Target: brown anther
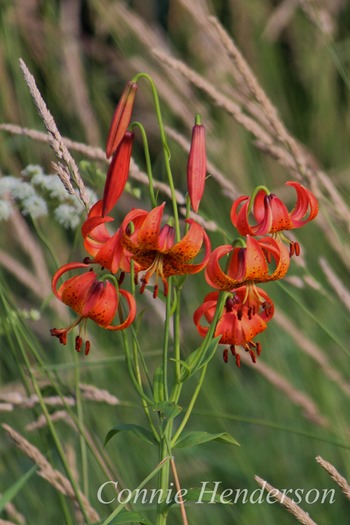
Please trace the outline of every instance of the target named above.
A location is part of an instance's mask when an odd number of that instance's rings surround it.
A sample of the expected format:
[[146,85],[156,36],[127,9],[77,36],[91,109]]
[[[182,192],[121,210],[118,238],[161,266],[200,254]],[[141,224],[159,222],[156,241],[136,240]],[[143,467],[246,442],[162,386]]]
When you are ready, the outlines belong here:
[[254,364],[256,363],[256,358],[255,354],[253,350],[250,350],[249,352],[251,359]]
[[226,312],[231,312],[233,310],[235,302],[233,298],[229,297],[226,300],[225,304],[225,308]]
[[236,365],[239,369],[240,367],[240,354],[238,353],[236,353],[235,357]]
[[301,251],[300,248],[300,246],[298,242],[296,242],[294,243],[294,247],[295,255],[298,256],[299,256]]
[[248,319],[251,320],[252,318],[252,313],[253,309],[254,308],[250,307],[248,309]]
[[143,277],[141,280],[142,283],[140,289],[140,293],[141,295],[144,291],[146,287],[147,283],[147,282]]
[[94,260],[89,257],[85,257],[83,260],[83,263],[86,264],[93,264],[94,262]]
[[125,273],[123,270],[120,274],[120,275],[117,281],[119,286],[122,284],[125,278]]
[[155,285],[154,288],[153,293],[153,297],[155,300],[158,296],[158,287],[159,289],[158,285]]
[[243,313],[242,308],[241,306],[237,311],[237,319],[240,321],[242,318]]
[[78,352],[80,352],[82,347],[83,341],[82,339],[78,334],[75,339],[75,350]]
[[258,356],[260,356],[262,351],[262,347],[260,342],[256,343],[256,352]]
[[85,343],[85,356],[87,356],[88,355],[90,351],[90,347],[91,345],[89,340],[88,339]]
[[137,285],[138,285],[138,273],[135,273],[134,278],[134,284]]
[[223,360],[226,364],[228,361],[228,350],[226,347],[223,351]]
[[289,255],[291,258],[294,254],[294,243],[292,242],[290,244]]
[[168,283],[169,282],[165,281],[163,283],[164,286],[163,291],[165,297],[167,297],[168,293]]

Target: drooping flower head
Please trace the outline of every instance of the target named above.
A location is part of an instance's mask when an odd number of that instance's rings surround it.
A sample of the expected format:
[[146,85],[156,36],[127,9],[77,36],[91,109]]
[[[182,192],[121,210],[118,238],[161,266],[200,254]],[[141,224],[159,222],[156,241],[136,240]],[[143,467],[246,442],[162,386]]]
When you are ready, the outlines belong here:
[[129,81],[124,90],[114,113],[111,123],[106,145],[106,155],[109,159],[117,149],[125,134],[129,125],[133,108],[137,87],[137,83]]
[[[259,189],[253,197],[246,196],[242,196],[235,200],[231,209],[231,221],[241,235],[248,235],[257,236],[269,234],[275,235],[283,231],[301,227],[315,218],[318,213],[318,202],[313,193],[298,182],[288,181],[285,185],[292,186],[296,190],[297,196],[296,204],[290,212],[284,203],[275,194],[271,193],[265,188]],[[291,245],[291,255],[295,252],[298,256],[299,248],[298,243],[293,243],[284,237]],[[253,215],[253,222],[250,222],[250,215]]]
[[103,201],[99,199],[90,210],[87,218],[82,227],[82,233],[84,240],[84,246],[88,254],[93,257],[93,262],[97,263],[107,269],[114,275],[119,269],[123,272],[130,272],[130,255],[124,249],[122,242],[122,236],[120,228],[112,235],[105,225],[115,220],[109,216],[102,216],[102,211]]
[[187,185],[192,209],[197,213],[204,191],[207,167],[206,156],[205,131],[205,127],[200,122],[199,116],[197,115],[195,124],[192,130],[192,135],[191,146],[188,160],[187,171]]
[[[60,343],[65,345],[67,341],[67,334],[76,326],[80,323],[80,330],[78,335],[75,340],[76,351],[80,351],[83,343],[81,335],[82,327],[85,328],[86,320],[90,319],[103,328],[109,330],[122,330],[129,326],[134,320],[136,312],[136,305],[133,297],[129,292],[120,289],[117,291],[115,286],[108,280],[100,280],[95,272],[91,270],[77,276],[72,277],[67,280],[57,289],[57,284],[60,277],[70,270],[89,268],[89,264],[73,262],[65,265],[58,269],[52,280],[52,289],[55,295],[59,300],[73,309],[79,315],[72,324],[66,328],[59,329],[55,328],[51,329],[51,335],[58,337]],[[122,295],[126,301],[128,308],[128,315],[120,324],[116,325],[112,324],[117,312],[119,303],[119,295]],[[90,342],[86,339],[85,346],[85,354],[88,355],[90,348]]]
[[[290,259],[288,250],[282,242],[271,237],[265,237],[261,239],[257,239],[247,234],[245,246],[222,245],[215,249],[210,256],[206,270],[206,279],[209,285],[217,289],[230,291],[245,284],[262,283],[279,279],[285,276],[289,267]],[[226,272],[223,271],[219,264],[219,260],[231,252],[231,258]]]
[[[141,209],[132,210],[125,218],[121,227],[123,233],[122,242],[125,250],[131,254],[133,259],[137,265],[136,272],[145,271],[142,280],[141,293],[143,292],[152,275],[155,275],[154,298],[158,292],[158,280],[160,279],[164,286],[164,294],[167,295],[168,287],[167,280],[168,276],[177,275],[193,274],[200,271],[206,266],[210,252],[210,241],[204,229],[195,221],[189,218],[186,222],[190,225],[189,230],[179,242],[175,242],[175,232],[173,227],[168,224],[161,226],[165,203],[147,212]],[[204,242],[205,250],[203,261],[197,264],[190,264],[200,251]]]
[[[267,328],[267,324],[273,316],[274,312],[274,306],[272,301],[266,293],[260,288],[256,288],[256,292],[260,299],[254,312],[252,306],[248,305],[246,298],[249,291],[245,285],[234,290],[231,297],[227,298],[224,306],[224,310],[216,325],[214,337],[221,336],[219,343],[221,344],[228,345],[231,352],[235,358],[237,366],[240,367],[240,357],[237,347],[241,346],[249,353],[254,364],[256,360],[256,355],[260,356],[261,350],[261,344],[253,341],[256,335],[262,332]],[[211,292],[205,298],[202,304],[195,312],[193,318],[195,324],[200,335],[205,337],[214,318],[215,311],[217,304],[219,292]],[[228,356],[228,348],[225,348],[223,356],[226,363]],[[202,320],[206,320],[206,325],[202,325]]]

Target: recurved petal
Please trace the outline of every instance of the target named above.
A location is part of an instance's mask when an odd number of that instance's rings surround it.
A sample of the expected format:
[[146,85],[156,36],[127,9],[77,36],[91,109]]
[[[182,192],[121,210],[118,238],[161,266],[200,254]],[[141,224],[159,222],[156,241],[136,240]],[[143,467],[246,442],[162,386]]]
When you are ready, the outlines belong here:
[[284,243],[278,240],[271,237],[265,237],[259,240],[259,243],[262,249],[266,251],[274,260],[276,266],[274,271],[269,275],[268,275],[260,282],[264,282],[281,279],[285,276],[289,268],[290,263],[290,259],[289,250]]
[[285,184],[294,187],[297,193],[297,199],[296,204],[290,214],[290,218],[294,228],[300,227],[312,220],[317,216],[319,208],[318,201],[314,194],[309,190],[299,183],[293,181],[289,181]]
[[[178,259],[183,262],[188,262],[192,260],[199,252],[203,243],[205,232],[203,228],[195,221],[191,219],[187,219],[186,223],[190,224],[190,228],[183,238],[165,253],[171,253],[172,257]],[[209,249],[210,251],[210,244]]]
[[245,235],[251,233],[250,227],[248,221],[248,209],[250,202],[250,197],[246,196],[241,196],[233,202],[231,209],[230,215],[231,221],[234,227],[236,227],[238,231],[241,235]]
[[217,300],[211,300],[207,301],[205,300],[200,306],[200,307],[196,309],[193,316],[193,320],[200,335],[204,337],[207,334],[209,327],[201,325],[200,322],[204,314],[205,317],[207,313],[212,310],[216,308]]
[[219,261],[224,256],[233,251],[233,247],[230,245],[221,245],[212,252],[209,258],[205,273],[205,278],[208,284],[214,288],[228,291],[233,289],[237,284],[241,283],[232,278],[223,271],[220,266]]
[[128,315],[126,319],[120,324],[115,326],[110,324],[109,325],[103,327],[106,329],[115,331],[122,330],[126,328],[134,321],[136,314],[136,303],[134,297],[128,292],[124,290],[120,289],[119,292],[126,300],[128,307]]
[[58,299],[62,301],[61,291],[62,287],[62,285],[58,291],[57,290],[57,283],[60,277],[65,273],[71,270],[90,267],[89,266],[89,264],[82,263],[78,262],[73,262],[64,265],[57,270],[54,275],[52,279],[52,290],[55,295]]
[[96,274],[92,271],[88,271],[83,274],[73,277],[63,283],[58,291],[58,294],[61,298],[62,302],[70,307],[79,314],[82,315],[90,294],[92,288],[96,282]]
[[91,319],[99,325],[106,328],[114,319],[118,306],[118,293],[114,285],[108,281],[103,282],[98,282],[96,285],[96,289],[91,291],[90,297],[85,316]]
[[236,342],[231,344],[243,345],[253,340],[255,336],[263,331],[268,327],[266,323],[257,313],[250,318],[248,316],[244,315],[241,320],[236,322],[236,332],[235,336],[236,338]]
[[142,224],[138,230],[137,235],[137,243],[139,247],[145,250],[158,250],[158,240],[163,212],[165,206],[165,202],[160,205],[161,206],[156,207],[149,212],[146,216]]
[[119,268],[125,271],[130,271],[130,265],[127,260],[125,254],[124,248],[122,242],[122,234],[120,229],[112,236],[101,246],[95,256],[94,260],[102,266],[106,268],[111,271],[111,273],[115,274]]
[[272,224],[269,232],[272,233],[293,228],[293,226],[288,209],[282,201],[274,194],[270,194],[268,198],[269,198],[270,205],[272,216]]
[[247,235],[246,241],[245,262],[245,281],[256,281],[260,282],[264,281],[268,273],[268,266],[267,261],[260,244],[260,241],[258,241],[253,237]]

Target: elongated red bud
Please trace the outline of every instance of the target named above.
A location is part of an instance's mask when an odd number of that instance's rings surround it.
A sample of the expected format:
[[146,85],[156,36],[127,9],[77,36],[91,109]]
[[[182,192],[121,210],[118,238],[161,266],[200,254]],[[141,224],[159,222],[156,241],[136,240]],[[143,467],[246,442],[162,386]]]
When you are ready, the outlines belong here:
[[207,168],[206,157],[205,134],[205,130],[204,126],[198,123],[199,119],[197,116],[196,123],[192,130],[192,139],[187,168],[187,182],[189,195],[192,209],[196,212],[198,211],[199,205],[204,192],[205,181]]
[[110,158],[117,149],[122,140],[129,125],[130,121],[135,97],[138,85],[130,80],[124,89],[124,90],[114,113],[110,127],[106,145],[106,153],[107,159]]
[[128,178],[134,133],[127,131],[115,152],[107,173],[102,202],[102,216],[104,216],[110,212],[120,197],[124,189],[127,179]]

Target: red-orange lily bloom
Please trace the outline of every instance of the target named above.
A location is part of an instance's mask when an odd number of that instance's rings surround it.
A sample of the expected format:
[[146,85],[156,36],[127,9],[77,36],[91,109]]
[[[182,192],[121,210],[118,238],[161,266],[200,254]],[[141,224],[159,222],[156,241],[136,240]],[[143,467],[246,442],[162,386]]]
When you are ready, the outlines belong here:
[[[285,204],[274,193],[268,193],[266,189],[260,189],[252,200],[249,196],[240,196],[233,204],[231,210],[231,221],[241,235],[257,235],[276,234],[284,230],[288,230],[301,227],[316,217],[318,213],[318,202],[313,193],[298,182],[288,181],[286,185],[294,187],[298,196],[294,208],[289,212]],[[291,243],[291,255],[295,250],[298,255],[299,247],[298,243]],[[251,212],[254,222],[250,225],[249,218]]]
[[[265,237],[259,240],[247,234],[245,247],[234,247],[231,245],[222,245],[215,249],[210,256],[206,269],[206,279],[209,285],[218,289],[230,291],[245,284],[262,283],[279,279],[284,277],[288,270],[290,262],[289,252],[285,245],[280,241],[271,237]],[[221,268],[219,263],[219,259],[232,252],[232,254],[226,274]],[[270,261],[274,261],[274,266],[271,270],[269,266]]]
[[[198,223],[191,219],[186,221],[190,226],[189,230],[180,241],[175,243],[175,233],[174,228],[168,225],[161,226],[162,219],[165,203],[148,212],[138,209],[132,210],[125,218],[122,225],[123,235],[122,244],[127,251],[132,255],[132,259],[138,264],[136,272],[145,271],[142,280],[141,293],[143,292],[150,278],[154,273],[156,280],[153,294],[156,298],[158,291],[158,279],[160,278],[164,286],[164,294],[167,295],[168,287],[167,280],[168,276],[177,275],[193,274],[200,271],[206,266],[210,252],[210,241],[205,231]],[[197,264],[190,264],[202,248],[204,241],[205,251],[203,261]],[[133,223],[133,232],[129,227],[129,223]]]
[[192,129],[192,135],[191,146],[188,160],[187,171],[187,180],[188,192],[190,199],[192,209],[196,212],[198,212],[199,205],[204,192],[206,173],[207,169],[205,135],[205,127],[197,122]]
[[121,241],[122,237],[121,231],[119,228],[115,234],[110,234],[106,227],[106,223],[113,221],[114,219],[108,216],[103,217],[102,214],[103,201],[99,199],[91,209],[86,220],[82,226],[82,233],[84,240],[84,246],[87,252],[93,257],[95,262],[106,268],[114,274],[120,269],[123,271],[130,271],[130,257],[126,254]]
[[116,151],[126,132],[130,122],[135,97],[137,89],[137,83],[129,81],[124,90],[114,113],[111,123],[106,145],[106,155],[108,159]]
[[[81,335],[81,326],[85,327],[86,320],[90,319],[100,326],[108,330],[122,330],[129,326],[134,320],[136,313],[136,306],[134,298],[129,292],[122,290],[117,291],[114,285],[108,280],[101,281],[95,272],[91,270],[77,276],[69,278],[57,290],[57,284],[60,277],[70,270],[81,269],[87,269],[89,264],[73,262],[65,265],[58,269],[52,280],[52,289],[56,297],[65,304],[72,308],[78,315],[77,319],[68,327],[60,329],[55,328],[51,329],[51,335],[58,337],[60,342],[65,345],[67,341],[67,334],[76,326],[81,323],[79,334],[75,340],[76,351],[80,351],[83,341]],[[119,294],[124,297],[128,306],[128,314],[125,320],[118,325],[111,325],[117,313],[119,302]],[[85,354],[87,355],[90,349],[90,343],[88,339],[85,343]]]
[[[254,337],[265,330],[274,313],[274,306],[272,301],[266,293],[260,288],[255,288],[260,298],[260,304],[253,314],[252,307],[248,305],[246,298],[248,291],[246,286],[242,286],[234,291],[232,297],[227,298],[224,306],[224,310],[216,325],[214,337],[221,336],[219,343],[229,345],[231,352],[235,357],[237,366],[240,366],[240,356],[235,346],[242,346],[250,355],[253,362],[256,362],[256,354],[260,356],[261,350],[261,344],[253,341]],[[199,333],[203,338],[207,333],[210,327],[200,324],[203,316],[209,326],[213,321],[217,304],[219,292],[211,292],[205,298],[202,304],[194,313],[193,319]],[[228,358],[228,349],[226,348],[223,355],[226,363]]]

